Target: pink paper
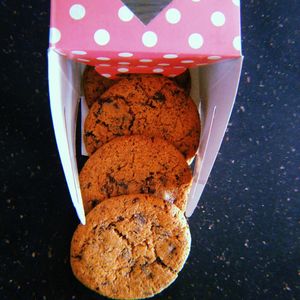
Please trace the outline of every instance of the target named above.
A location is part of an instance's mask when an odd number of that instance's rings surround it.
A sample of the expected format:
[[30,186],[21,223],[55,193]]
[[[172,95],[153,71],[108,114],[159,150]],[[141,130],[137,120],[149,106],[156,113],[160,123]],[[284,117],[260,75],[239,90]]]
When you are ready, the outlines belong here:
[[71,59],[95,66],[97,71],[107,77],[113,76],[117,73],[159,73],[169,76],[174,76],[179,74],[187,68],[240,56],[240,20],[239,1],[231,0],[174,0],[159,13],[148,25],[144,25],[120,0],[103,0],[99,1],[87,0],[51,0],[50,46],[55,48],[57,52],[66,56]]

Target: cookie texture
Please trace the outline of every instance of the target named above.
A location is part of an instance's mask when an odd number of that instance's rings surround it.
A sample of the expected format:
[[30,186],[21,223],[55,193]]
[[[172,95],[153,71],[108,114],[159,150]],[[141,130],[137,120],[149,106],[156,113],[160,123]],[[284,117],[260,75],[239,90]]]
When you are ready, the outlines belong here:
[[93,103],[97,101],[104,92],[111,86],[116,82],[100,75],[95,69],[94,67],[90,66],[86,66],[85,70],[84,71],[82,81],[84,94],[85,96],[86,102],[89,108],[91,107]]
[[194,102],[178,85],[167,78],[162,76],[148,75],[141,75],[139,76],[132,76],[121,80],[112,86],[102,95],[98,101],[93,104],[85,121],[85,131],[84,138],[87,151],[90,155],[107,142],[119,136],[135,134],[160,137],[172,143],[184,156],[188,161],[194,156],[198,147],[200,134],[200,122],[198,110]]
[[96,205],[105,199],[120,195],[141,193],[152,194],[160,198],[173,203],[182,210],[185,211],[192,178],[191,171],[184,158],[180,152],[171,144],[159,138],[152,138],[135,135],[115,138],[97,150],[87,161],[81,171],[79,176],[82,195],[85,211],[87,213]]
[[189,227],[183,214],[177,207],[162,200],[148,195],[128,195],[112,198],[104,201],[94,208],[87,216],[87,225],[79,225],[74,233],[71,244],[70,259],[72,269],[74,274],[84,285],[98,293],[114,299],[140,299],[150,297],[160,292],[176,279],[189,254],[191,241]]

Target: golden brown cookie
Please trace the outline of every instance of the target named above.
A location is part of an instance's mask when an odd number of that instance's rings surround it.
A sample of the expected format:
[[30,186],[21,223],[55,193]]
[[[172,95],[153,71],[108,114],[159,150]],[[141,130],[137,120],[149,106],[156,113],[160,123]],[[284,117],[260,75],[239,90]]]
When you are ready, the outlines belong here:
[[107,142],[119,136],[135,134],[160,137],[170,142],[189,160],[194,156],[198,147],[200,134],[200,122],[198,110],[192,99],[180,88],[173,82],[166,77],[150,75],[142,75],[123,79],[109,88],[101,97],[98,101],[93,104],[85,121],[85,133],[84,138],[87,151],[90,154]]
[[82,82],[83,86],[83,89],[87,105],[90,108],[94,102],[98,100],[103,93],[112,85],[116,82],[112,80],[102,76],[96,71],[94,67],[90,66],[86,66],[85,70],[84,70]]
[[79,225],[74,233],[71,245],[70,259],[72,270],[77,279],[87,287],[102,295],[116,299],[140,299],[150,297],[160,292],[176,279],[189,254],[191,241],[190,231],[183,213],[174,205],[148,195],[126,195],[105,200],[95,207],[87,216],[86,225]]
[[151,138],[137,135],[135,136],[127,136],[115,138],[100,148],[88,159],[80,173],[80,183],[85,212],[87,213],[96,205],[100,202],[108,198],[115,196],[140,193],[153,194],[158,197],[173,203],[182,210],[185,211],[192,178],[191,171],[181,153],[171,144],[159,138]]

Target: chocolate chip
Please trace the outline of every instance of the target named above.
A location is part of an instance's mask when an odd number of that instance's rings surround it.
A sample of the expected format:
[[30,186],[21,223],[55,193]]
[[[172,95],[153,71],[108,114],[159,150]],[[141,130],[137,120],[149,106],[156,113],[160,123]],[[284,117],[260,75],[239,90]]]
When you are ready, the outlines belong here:
[[116,227],[116,224],[114,223],[110,223],[107,228],[108,229],[110,230],[111,229]]
[[153,97],[153,101],[154,100],[158,102],[163,103],[166,101],[165,95],[163,94],[159,91],[155,93]]
[[133,204],[139,201],[139,198],[134,198],[132,201]]
[[116,182],[115,178],[111,175],[110,174],[106,174],[106,175],[108,178],[110,183],[115,183]]
[[120,108],[118,104],[116,103],[114,103],[113,106],[117,109],[119,109]]
[[164,267],[169,267],[160,259],[162,258],[158,257],[156,258],[156,262],[160,265]]
[[124,217],[120,216],[118,216],[117,221],[123,221],[124,219]]
[[94,115],[97,117],[103,112],[102,107],[102,102],[99,102],[98,100],[98,102],[100,106],[97,110]]
[[92,229],[93,234],[95,234],[96,230],[98,226],[96,224]]
[[78,254],[79,255],[73,256],[74,259],[81,260],[82,259],[82,255]]
[[146,223],[146,219],[144,215],[140,213],[135,213],[137,214],[133,214],[135,215],[133,216],[135,220],[139,222],[140,224],[144,224]]
[[147,177],[146,178],[145,180],[147,185],[151,185],[153,181],[154,177],[152,175]]
[[104,98],[103,100],[102,98],[102,103],[108,103],[108,104],[113,102],[114,101],[110,98]]
[[151,194],[155,194],[156,190],[157,189],[151,188],[149,187],[148,189],[148,193]]
[[119,184],[117,185],[125,189],[128,189],[128,185],[125,183],[121,181],[121,182],[116,183]]
[[96,138],[95,133],[94,135],[93,131],[89,131],[85,132],[85,137],[91,137]]
[[90,201],[90,202],[92,208],[96,207],[99,203],[99,200],[98,199],[94,199]]

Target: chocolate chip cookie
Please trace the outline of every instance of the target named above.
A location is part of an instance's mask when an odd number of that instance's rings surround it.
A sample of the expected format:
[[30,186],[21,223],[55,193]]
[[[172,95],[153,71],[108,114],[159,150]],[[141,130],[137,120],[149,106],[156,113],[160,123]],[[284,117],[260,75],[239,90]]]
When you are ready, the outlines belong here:
[[153,194],[158,197],[173,203],[182,210],[185,211],[192,178],[191,171],[184,158],[180,152],[171,144],[159,138],[151,138],[144,136],[135,135],[115,138],[100,148],[88,159],[79,175],[82,196],[86,214],[96,205],[107,198],[120,195],[140,193]]
[[200,120],[198,110],[194,102],[178,85],[167,78],[162,76],[148,75],[140,75],[122,79],[112,86],[103,94],[98,101],[93,104],[85,121],[85,129],[84,138],[87,151],[90,155],[100,147],[109,141],[119,136],[135,134],[146,135],[150,137],[160,137],[172,143],[184,156],[188,160],[194,157],[198,147],[200,134]]
[[189,254],[191,241],[190,231],[183,213],[174,205],[148,195],[126,195],[105,200],[95,207],[87,216],[86,225],[79,225],[74,234],[71,244],[70,259],[72,270],[77,279],[89,288],[102,295],[116,299],[140,299],[150,297],[160,292],[176,279]]

